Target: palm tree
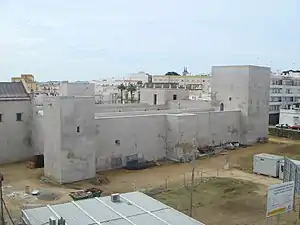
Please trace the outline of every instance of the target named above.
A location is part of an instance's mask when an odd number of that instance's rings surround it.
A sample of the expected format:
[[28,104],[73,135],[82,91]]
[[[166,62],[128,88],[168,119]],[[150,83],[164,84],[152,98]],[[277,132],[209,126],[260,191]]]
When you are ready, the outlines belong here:
[[127,89],[126,88],[123,83],[119,85],[118,84],[118,88],[121,92],[121,104],[123,104],[123,91]]
[[136,92],[137,88],[135,85],[131,84],[129,84],[127,88],[127,91],[130,92],[131,103],[133,103],[134,97],[134,92]]

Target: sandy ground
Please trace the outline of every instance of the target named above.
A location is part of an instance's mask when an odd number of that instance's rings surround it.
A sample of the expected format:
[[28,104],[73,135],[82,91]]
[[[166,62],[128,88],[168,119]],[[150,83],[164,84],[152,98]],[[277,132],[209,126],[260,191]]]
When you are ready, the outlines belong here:
[[[237,150],[231,151],[223,155],[219,155],[209,158],[197,160],[195,164],[173,164],[163,165],[145,170],[135,171],[118,170],[110,171],[104,173],[111,183],[97,186],[105,192],[102,194],[109,194],[115,192],[125,192],[137,189],[151,188],[165,185],[171,182],[187,182],[190,178],[192,167],[195,166],[196,170],[196,178],[213,176],[226,177],[231,177],[251,181],[268,186],[271,184],[280,183],[281,181],[277,179],[256,175],[233,168],[237,167],[242,168],[241,163],[245,157],[252,157],[254,154],[263,152],[270,153],[289,144],[300,144],[300,142],[291,141],[280,139],[271,138],[271,142],[285,142],[281,145],[273,143],[260,144],[250,147]],[[14,218],[20,219],[20,209],[31,205],[42,204],[42,205],[66,202],[72,199],[67,195],[72,191],[89,187],[94,187],[91,181],[86,181],[65,185],[58,185],[52,184],[41,178],[43,174],[42,169],[30,169],[26,168],[26,163],[20,163],[16,164],[1,165],[0,170],[4,175],[4,198],[6,201],[9,209]],[[57,198],[56,200],[46,201],[39,200],[34,196],[25,194],[25,186],[29,186],[31,190],[39,190],[53,193]],[[225,170],[224,167],[226,160],[229,160],[230,166],[230,170]]]

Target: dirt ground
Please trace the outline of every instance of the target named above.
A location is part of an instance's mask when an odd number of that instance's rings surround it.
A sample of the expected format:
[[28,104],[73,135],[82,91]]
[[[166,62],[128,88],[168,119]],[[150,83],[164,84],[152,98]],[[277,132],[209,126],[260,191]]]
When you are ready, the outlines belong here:
[[[171,164],[163,165],[153,168],[138,171],[114,170],[103,173],[110,179],[110,183],[102,185],[95,185],[90,181],[84,181],[66,185],[57,185],[50,182],[44,178],[42,169],[30,169],[26,168],[26,163],[1,165],[0,170],[4,175],[4,198],[10,211],[14,218],[20,219],[20,209],[27,207],[31,207],[49,204],[55,204],[69,201],[72,199],[67,195],[72,191],[96,186],[104,191],[104,195],[116,192],[125,192],[134,190],[149,189],[188,182],[191,176],[192,164]],[[270,138],[271,143],[260,144],[246,148],[242,148],[235,150],[209,158],[197,160],[195,164],[196,168],[196,180],[207,177],[232,178],[239,179],[245,182],[250,181],[256,183],[259,187],[262,196],[265,194],[267,186],[271,184],[280,183],[281,181],[277,179],[261,176],[249,173],[251,168],[253,155],[257,153],[271,153],[293,155],[300,155],[300,142],[290,141],[284,139]],[[207,210],[205,206],[200,208],[206,212],[205,214],[208,220],[210,216],[214,221],[223,218],[224,214],[228,213],[228,209],[222,211],[222,207],[215,206],[219,213],[217,214],[213,211]],[[47,193],[45,200],[41,200],[36,197],[24,192],[27,185],[32,190],[40,190],[41,193]],[[255,220],[250,214],[242,216],[248,218],[249,223]],[[230,169],[224,169],[225,161],[229,161]],[[219,223],[206,223],[216,225]],[[247,207],[243,210],[247,212]],[[247,223],[238,223],[242,225]],[[235,212],[236,208],[231,211]]]

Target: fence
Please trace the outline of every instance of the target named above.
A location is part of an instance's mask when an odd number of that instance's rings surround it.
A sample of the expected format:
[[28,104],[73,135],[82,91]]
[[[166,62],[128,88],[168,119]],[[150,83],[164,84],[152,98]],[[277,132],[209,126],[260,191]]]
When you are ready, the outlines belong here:
[[269,127],[269,135],[280,137],[286,138],[290,138],[296,140],[300,140],[300,132],[298,130],[286,129],[273,127]]
[[286,157],[285,157],[284,161],[283,176],[283,182],[295,181],[295,194],[299,196],[300,196],[300,165],[298,165],[292,160]]

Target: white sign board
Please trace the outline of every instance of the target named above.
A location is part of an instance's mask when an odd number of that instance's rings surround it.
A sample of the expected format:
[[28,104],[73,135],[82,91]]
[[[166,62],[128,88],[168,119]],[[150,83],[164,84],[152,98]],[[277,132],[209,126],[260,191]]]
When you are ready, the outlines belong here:
[[267,208],[266,217],[270,217],[287,212],[293,210],[294,202],[294,187],[295,189],[294,181],[290,181],[292,182],[288,182],[279,184],[272,185],[268,187]]

